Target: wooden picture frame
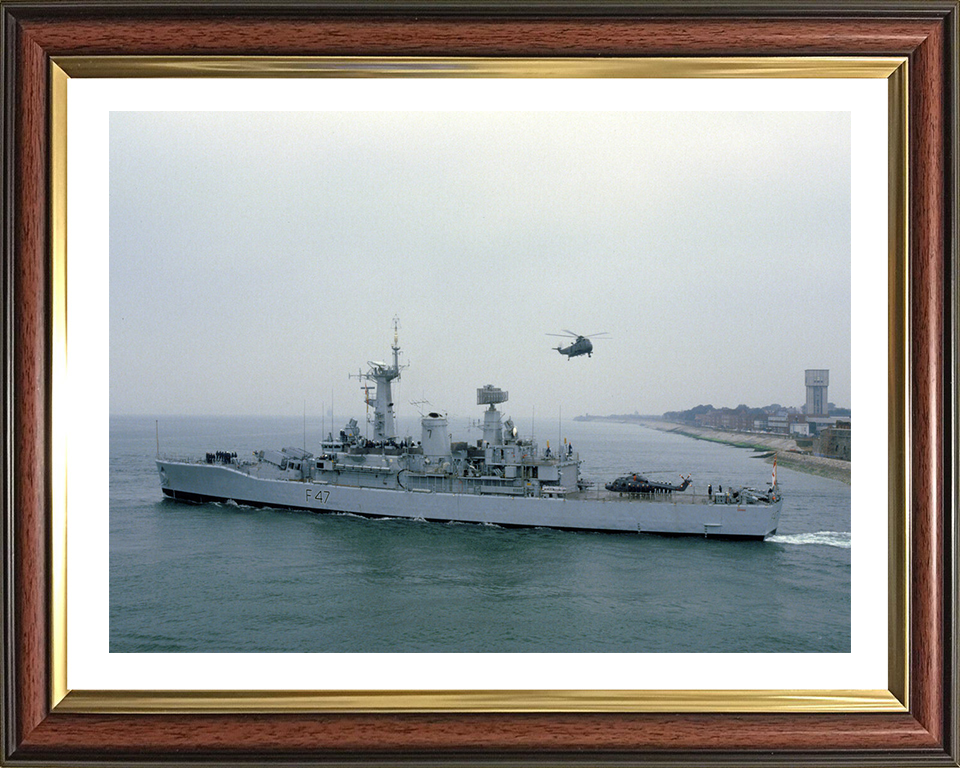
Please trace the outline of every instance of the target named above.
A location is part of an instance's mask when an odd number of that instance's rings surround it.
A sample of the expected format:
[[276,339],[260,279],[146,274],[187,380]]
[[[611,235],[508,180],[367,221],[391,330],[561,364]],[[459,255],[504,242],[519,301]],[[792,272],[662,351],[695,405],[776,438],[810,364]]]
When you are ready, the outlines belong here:
[[[101,763],[470,763],[797,764],[958,765],[956,364],[957,276],[957,2],[800,3],[622,4],[426,4],[174,2],[46,2],[2,2],[3,60],[4,526],[3,741],[0,761],[14,765]],[[908,185],[890,205],[907,207],[908,228],[890,233],[904,240],[908,268],[891,289],[891,301],[905,317],[910,338],[891,339],[891,355],[905,354],[907,380],[891,382],[894,391],[908,394],[907,414],[893,410],[892,430],[900,430],[904,476],[895,479],[906,495],[904,642],[892,642],[890,673],[905,707],[864,711],[692,711],[665,699],[657,711],[619,711],[616,702],[557,711],[548,705],[519,712],[487,706],[480,710],[310,711],[309,706],[280,711],[258,707],[259,698],[228,709],[191,705],[191,696],[176,696],[125,713],[114,707],[62,706],[56,683],[63,661],[53,649],[59,621],[52,593],[60,587],[54,563],[56,474],[52,420],[53,372],[63,351],[54,331],[65,308],[56,302],[52,253],[63,230],[51,166],[57,134],[49,129],[56,102],[57,59],[83,56],[94,67],[99,56],[147,57],[534,57],[904,57],[909,85],[907,108]]]

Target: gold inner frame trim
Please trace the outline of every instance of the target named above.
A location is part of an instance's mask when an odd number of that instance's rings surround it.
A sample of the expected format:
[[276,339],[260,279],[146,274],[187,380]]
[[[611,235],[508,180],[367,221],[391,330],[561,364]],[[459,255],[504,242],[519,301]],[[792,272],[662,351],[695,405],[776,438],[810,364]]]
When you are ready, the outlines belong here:
[[66,251],[67,203],[67,75],[58,66],[52,66],[50,75],[51,165],[49,183],[50,202],[49,206],[51,243],[52,343],[51,376],[51,511],[50,540],[51,572],[50,617],[52,644],[50,656],[52,701],[56,702],[66,695],[67,576],[66,571],[67,547],[67,382]]
[[909,225],[907,192],[909,179],[908,120],[909,71],[905,64],[888,77],[888,305],[890,329],[888,340],[888,464],[888,547],[888,684],[892,693],[908,708],[910,691],[908,665],[910,642],[908,603],[911,574],[910,559],[909,468],[908,437],[910,433],[910,399],[908,371],[910,334],[909,323]]
[[[52,58],[50,74],[50,207],[52,306],[52,475],[50,619],[51,707],[57,712],[81,713],[398,712],[572,712],[753,713],[907,712],[909,684],[909,538],[907,441],[909,433],[907,389],[908,212],[907,195],[908,163],[907,140],[908,64],[905,57],[789,57],[552,59],[408,57],[184,57],[86,56]],[[89,78],[450,77],[505,78],[867,78],[888,80],[889,370],[889,425],[888,690],[596,690],[240,691],[192,691],[70,690],[67,684],[67,468],[66,460],[67,288],[67,97],[70,78]]]
[[791,57],[615,58],[559,58],[389,57],[250,57],[238,56],[204,57],[150,56],[55,56],[53,61],[71,77],[96,78],[222,78],[322,77],[513,78],[816,78],[887,78],[907,62],[904,57]]
[[56,708],[56,712],[118,714],[175,712],[236,713],[252,712],[377,713],[425,712],[431,713],[454,712],[482,713],[499,712],[521,713],[600,712],[739,713],[784,712],[904,712],[904,706],[888,691],[851,690],[797,691],[718,690],[525,690],[456,691],[436,690],[408,691],[324,691],[320,692],[242,691],[72,691]]

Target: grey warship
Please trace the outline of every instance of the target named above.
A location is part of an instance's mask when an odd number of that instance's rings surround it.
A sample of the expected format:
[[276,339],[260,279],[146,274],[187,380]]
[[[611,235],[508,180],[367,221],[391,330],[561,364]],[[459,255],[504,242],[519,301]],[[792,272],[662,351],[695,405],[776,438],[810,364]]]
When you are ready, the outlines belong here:
[[297,447],[257,451],[248,460],[231,451],[218,451],[196,460],[156,459],[163,496],[181,502],[235,502],[242,505],[366,516],[591,531],[624,532],[763,540],[777,531],[783,501],[774,474],[768,489],[737,488],[720,495],[688,492],[689,476],[678,486],[619,478],[601,489],[581,479],[579,453],[570,446],[563,450],[541,449],[535,440],[520,436],[511,418],[504,419],[497,406],[508,401],[508,392],[489,384],[477,389],[477,406],[483,406],[482,438],[472,443],[451,441],[446,416],[432,411],[421,418],[420,440],[397,435],[392,383],[401,377],[400,349],[395,325],[391,363],[369,362],[367,371],[354,375],[373,383],[373,394],[366,394],[366,404],[373,408],[371,440],[363,437],[355,418],[320,442],[318,454]]

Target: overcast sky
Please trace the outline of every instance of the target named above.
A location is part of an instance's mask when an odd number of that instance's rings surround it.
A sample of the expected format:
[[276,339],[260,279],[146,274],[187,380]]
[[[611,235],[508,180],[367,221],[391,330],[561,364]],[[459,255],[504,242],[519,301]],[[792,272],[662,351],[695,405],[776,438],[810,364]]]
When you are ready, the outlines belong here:
[[[337,418],[363,414],[359,382],[347,378],[370,360],[389,360],[393,317],[399,316],[404,372],[395,398],[401,416],[416,413],[409,401],[424,399],[452,416],[479,416],[474,390],[488,382],[511,392],[504,411],[517,417],[635,412],[656,414],[706,403],[722,406],[804,403],[804,368],[830,368],[829,400],[850,406],[850,116],[844,112],[600,112],[387,112],[253,113],[113,112],[110,121],[110,404],[112,414],[229,414],[298,415],[336,408]],[[611,335],[595,342],[595,355],[568,360],[552,349],[561,330]]]

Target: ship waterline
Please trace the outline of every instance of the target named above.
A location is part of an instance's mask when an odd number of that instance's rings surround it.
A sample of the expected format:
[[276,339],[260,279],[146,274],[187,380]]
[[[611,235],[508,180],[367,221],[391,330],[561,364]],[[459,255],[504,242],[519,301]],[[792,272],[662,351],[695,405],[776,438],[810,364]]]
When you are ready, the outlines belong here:
[[203,464],[157,460],[166,497],[191,502],[230,501],[249,506],[308,510],[323,513],[345,513],[374,517],[388,517],[435,521],[453,521],[527,527],[543,527],[576,530],[610,531],[747,538],[763,538],[776,532],[783,500],[767,504],[714,503],[707,497],[692,497],[688,502],[662,498],[639,501],[602,491],[598,499],[594,491],[579,491],[559,497],[508,497],[478,493],[456,493],[357,487],[321,482],[262,479],[230,467],[210,467]]

